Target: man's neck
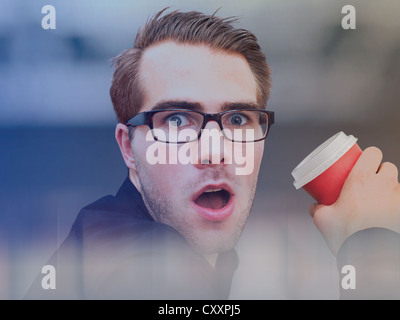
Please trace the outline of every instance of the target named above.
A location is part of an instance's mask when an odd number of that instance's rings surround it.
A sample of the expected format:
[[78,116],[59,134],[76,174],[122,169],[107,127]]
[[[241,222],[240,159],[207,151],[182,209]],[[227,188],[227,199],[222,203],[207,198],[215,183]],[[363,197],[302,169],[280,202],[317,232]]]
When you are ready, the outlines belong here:
[[204,254],[204,256],[209,263],[214,269],[215,267],[218,256],[218,253],[213,253],[215,254]]

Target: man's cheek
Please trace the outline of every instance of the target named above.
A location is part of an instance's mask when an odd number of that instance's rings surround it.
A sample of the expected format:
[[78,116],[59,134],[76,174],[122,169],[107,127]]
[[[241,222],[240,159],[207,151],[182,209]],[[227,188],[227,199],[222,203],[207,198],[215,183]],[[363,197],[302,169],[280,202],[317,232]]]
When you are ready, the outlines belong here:
[[262,152],[263,150],[259,148],[260,149],[256,150],[255,155],[253,159],[253,164],[254,166],[252,171],[250,174],[238,176],[239,184],[238,186],[241,191],[240,192],[241,194],[245,194],[247,196],[250,191],[251,193],[258,179],[259,172],[262,158]]
[[254,169],[254,174],[257,176],[261,165],[262,160],[264,151],[264,144],[261,142],[257,142],[256,144],[255,151],[254,156],[255,154]]
[[260,167],[263,150],[263,148],[258,145],[254,143],[234,143],[233,152],[233,156],[235,167],[235,174],[239,176],[249,176],[255,174],[257,175]]
[[[186,165],[174,164],[157,164],[155,165],[151,165],[149,169],[151,178],[157,188],[162,189],[164,194],[170,194],[177,193],[178,196],[183,193],[183,188],[185,188],[185,180],[184,178],[187,174],[185,169]],[[188,179],[193,179],[193,177],[189,176]]]

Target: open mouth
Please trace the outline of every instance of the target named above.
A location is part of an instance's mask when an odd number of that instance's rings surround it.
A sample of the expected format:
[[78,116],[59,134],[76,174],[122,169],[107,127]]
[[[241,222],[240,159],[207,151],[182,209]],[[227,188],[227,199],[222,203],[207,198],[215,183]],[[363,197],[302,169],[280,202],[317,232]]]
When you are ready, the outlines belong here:
[[216,221],[223,221],[233,214],[235,206],[235,194],[229,185],[224,183],[219,184],[210,184],[205,186],[201,189],[193,196],[192,201],[194,210],[203,218],[207,220]]
[[224,208],[228,203],[231,197],[231,195],[227,190],[219,188],[215,189],[208,189],[206,190],[197,197],[194,201],[198,206],[209,209],[218,210]]

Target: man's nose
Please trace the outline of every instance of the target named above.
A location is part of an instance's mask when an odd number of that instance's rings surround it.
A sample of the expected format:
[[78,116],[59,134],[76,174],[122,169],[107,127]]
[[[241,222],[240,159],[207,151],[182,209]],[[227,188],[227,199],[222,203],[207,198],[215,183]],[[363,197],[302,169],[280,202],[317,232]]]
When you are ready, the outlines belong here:
[[227,158],[226,154],[229,147],[226,142],[227,142],[218,123],[215,121],[209,121],[204,128],[198,141],[198,157],[197,166],[200,168],[211,165],[216,165],[223,164],[227,163]]

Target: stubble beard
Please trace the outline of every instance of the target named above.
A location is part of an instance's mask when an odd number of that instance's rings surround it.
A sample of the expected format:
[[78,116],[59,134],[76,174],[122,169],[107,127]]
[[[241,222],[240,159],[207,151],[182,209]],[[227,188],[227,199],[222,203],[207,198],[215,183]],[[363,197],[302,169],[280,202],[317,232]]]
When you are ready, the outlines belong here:
[[[201,254],[208,254],[219,253],[230,250],[234,247],[239,239],[245,225],[253,204],[257,183],[257,176],[249,191],[248,201],[242,207],[240,203],[236,204],[240,207],[239,217],[233,229],[228,236],[224,237],[218,241],[212,241],[212,239],[208,239],[197,232],[196,227],[185,221],[185,213],[189,208],[184,208],[180,206],[169,197],[152,181],[150,173],[146,164],[142,164],[138,158],[134,156],[137,171],[141,189],[141,194],[144,202],[150,214],[156,222],[165,224],[173,228],[181,234],[189,243],[195,251]],[[212,169],[212,173],[203,175],[199,178],[205,181],[210,178],[210,174],[214,176],[222,174],[214,169]],[[185,189],[193,190],[202,181],[193,181],[189,186],[185,186]],[[214,231],[218,234],[218,229]]]

